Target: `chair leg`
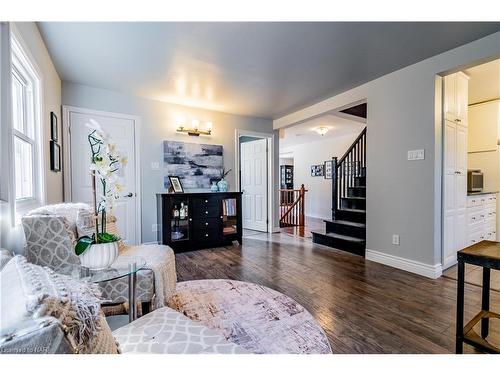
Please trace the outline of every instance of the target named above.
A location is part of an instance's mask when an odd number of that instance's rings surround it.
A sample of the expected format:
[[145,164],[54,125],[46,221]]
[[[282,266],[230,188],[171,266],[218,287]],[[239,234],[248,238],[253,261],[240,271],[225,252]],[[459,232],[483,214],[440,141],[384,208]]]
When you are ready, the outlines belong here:
[[152,302],[150,301],[146,302],[142,302],[141,304],[142,316],[143,316],[151,312],[152,304]]

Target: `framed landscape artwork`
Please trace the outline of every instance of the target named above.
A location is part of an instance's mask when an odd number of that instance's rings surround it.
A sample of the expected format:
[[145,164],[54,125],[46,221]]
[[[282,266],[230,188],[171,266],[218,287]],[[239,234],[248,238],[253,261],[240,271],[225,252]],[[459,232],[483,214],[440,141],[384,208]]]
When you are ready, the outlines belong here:
[[164,180],[164,185],[167,189],[171,186],[171,182],[168,176],[177,176],[182,184],[183,189],[210,189],[212,181],[220,181],[220,171],[223,167],[223,146],[173,141],[163,141],[164,168],[166,173]]

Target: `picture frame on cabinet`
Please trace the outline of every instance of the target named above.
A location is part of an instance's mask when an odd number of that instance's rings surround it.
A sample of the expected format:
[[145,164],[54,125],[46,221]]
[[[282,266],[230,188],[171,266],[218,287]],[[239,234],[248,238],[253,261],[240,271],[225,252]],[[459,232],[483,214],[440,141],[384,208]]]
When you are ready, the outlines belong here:
[[177,176],[168,176],[170,182],[170,186],[172,187],[174,193],[184,193],[184,188],[183,190],[182,184],[179,177]]

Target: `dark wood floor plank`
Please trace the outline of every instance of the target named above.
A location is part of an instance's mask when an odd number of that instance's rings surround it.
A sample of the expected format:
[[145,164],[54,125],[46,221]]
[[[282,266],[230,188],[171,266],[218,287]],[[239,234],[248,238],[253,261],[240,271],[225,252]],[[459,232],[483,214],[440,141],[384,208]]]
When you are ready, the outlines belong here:
[[[312,243],[310,239],[297,237],[287,233],[270,235],[253,233],[248,238],[244,238],[242,246],[210,249],[176,254],[178,281],[201,279],[226,278],[256,283],[272,288],[293,298],[311,312],[325,331],[335,353],[449,353],[454,351],[454,335],[456,291],[456,282],[448,278],[433,280],[369,261],[363,258]],[[480,308],[481,289],[473,285],[466,285],[465,320],[472,318]],[[500,311],[500,293],[491,292],[491,305],[493,310]],[[500,325],[491,326],[491,337],[493,342],[500,341]],[[476,351],[466,346],[465,352],[472,353]]]

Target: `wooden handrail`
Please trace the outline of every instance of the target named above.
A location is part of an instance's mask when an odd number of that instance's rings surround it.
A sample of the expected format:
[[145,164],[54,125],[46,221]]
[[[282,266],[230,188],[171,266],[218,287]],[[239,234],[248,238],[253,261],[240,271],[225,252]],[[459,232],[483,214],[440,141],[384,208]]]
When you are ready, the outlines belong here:
[[356,145],[366,133],[366,126],[361,133],[358,136],[349,148],[339,160],[337,165],[340,166],[344,161],[349,154],[354,148]]
[[280,226],[304,226],[305,220],[305,194],[307,191],[302,183],[301,189],[277,189],[280,193],[280,209],[281,213],[280,218]]
[[364,172],[366,169],[366,126],[358,136],[343,156],[339,160],[336,156],[332,158],[332,219],[336,220],[338,211],[342,208],[343,197],[344,198],[348,197],[349,189],[356,186],[356,177],[365,177]]

